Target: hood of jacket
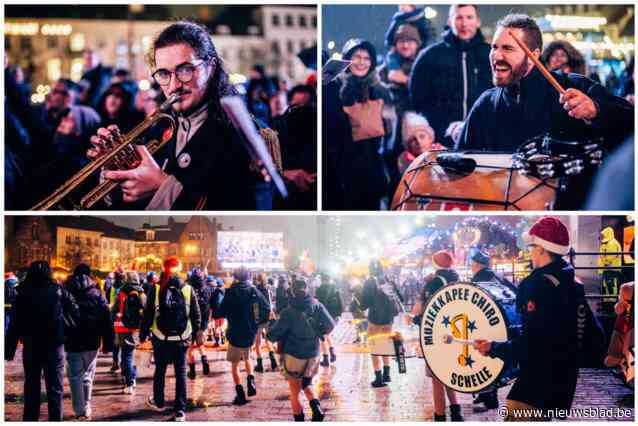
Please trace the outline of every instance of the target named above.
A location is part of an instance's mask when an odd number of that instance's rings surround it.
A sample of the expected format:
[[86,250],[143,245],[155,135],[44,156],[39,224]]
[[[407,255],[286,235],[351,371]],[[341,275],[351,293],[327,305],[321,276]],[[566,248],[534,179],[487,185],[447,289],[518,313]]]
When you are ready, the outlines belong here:
[[532,273],[532,275],[543,275],[548,274],[553,276],[557,278],[562,283],[567,283],[574,282],[575,278],[575,271],[571,264],[570,264],[563,259],[558,260],[553,262],[540,268],[535,269]]
[[302,294],[295,294],[290,303],[293,308],[299,311],[305,312],[309,311],[312,307],[313,303],[312,297],[308,294],[300,295]]
[[95,285],[89,276],[82,274],[77,275],[73,275],[70,277],[65,285],[65,287],[74,297],[85,292],[89,289]]
[[601,242],[606,243],[607,243],[614,239],[615,237],[614,233],[613,228],[609,227],[605,227],[601,232]]

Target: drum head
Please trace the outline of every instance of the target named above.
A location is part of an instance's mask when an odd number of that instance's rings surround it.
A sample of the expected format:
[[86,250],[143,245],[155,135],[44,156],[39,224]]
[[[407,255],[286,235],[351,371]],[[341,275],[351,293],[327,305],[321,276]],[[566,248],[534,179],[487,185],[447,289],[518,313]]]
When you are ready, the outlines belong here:
[[489,293],[478,287],[468,283],[456,283],[442,288],[433,295],[426,307],[422,318],[420,330],[420,344],[429,367],[433,374],[445,385],[459,392],[470,393],[478,392],[494,383],[504,368],[504,363],[501,359],[482,356],[469,342],[459,342],[480,339],[501,342],[507,341],[507,322],[502,311]]

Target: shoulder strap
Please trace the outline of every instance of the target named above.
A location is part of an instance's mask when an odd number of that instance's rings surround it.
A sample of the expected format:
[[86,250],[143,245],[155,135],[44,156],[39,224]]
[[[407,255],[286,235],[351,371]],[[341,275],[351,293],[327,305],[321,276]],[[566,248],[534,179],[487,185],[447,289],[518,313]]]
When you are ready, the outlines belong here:
[[542,274],[556,287],[558,287],[560,285],[560,281],[554,276],[550,274]]
[[447,286],[448,285],[448,281],[447,280],[444,276],[440,275],[435,275],[443,282],[443,286]]
[[182,293],[184,296],[186,307],[186,312],[187,316],[190,316],[190,309],[192,292],[192,288],[189,284],[185,284],[183,288],[181,289]]

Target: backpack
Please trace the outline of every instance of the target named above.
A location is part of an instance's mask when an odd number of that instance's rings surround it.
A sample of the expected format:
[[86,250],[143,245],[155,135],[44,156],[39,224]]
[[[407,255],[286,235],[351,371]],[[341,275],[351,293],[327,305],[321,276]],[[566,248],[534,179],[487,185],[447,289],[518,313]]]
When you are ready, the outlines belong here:
[[253,287],[252,301],[253,311],[253,317],[256,324],[260,325],[268,323],[270,316],[270,307],[267,303],[265,304],[261,301],[258,294],[259,290],[255,287]]
[[[184,285],[181,289],[174,286],[169,286],[162,296],[159,285],[156,285],[156,320],[155,335],[159,338],[165,340],[186,340],[190,334],[189,329],[191,329],[190,320],[190,301],[192,294],[192,288],[188,285]],[[179,339],[169,339],[172,337],[179,337]],[[158,336],[157,330],[160,332]]]
[[131,329],[140,329],[143,319],[144,306],[142,300],[141,295],[138,290],[133,290],[124,296],[124,307],[119,309],[122,313],[122,322],[125,327]]
[[392,283],[388,282],[382,284],[377,284],[379,297],[378,298],[378,302],[379,311],[382,312],[384,317],[389,318],[393,318],[404,310]]

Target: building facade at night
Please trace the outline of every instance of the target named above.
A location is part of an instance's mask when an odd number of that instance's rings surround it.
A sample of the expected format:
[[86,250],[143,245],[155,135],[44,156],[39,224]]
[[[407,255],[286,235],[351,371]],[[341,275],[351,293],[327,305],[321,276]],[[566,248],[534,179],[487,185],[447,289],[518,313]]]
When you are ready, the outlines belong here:
[[[115,68],[126,68],[137,81],[149,80],[149,74],[145,58],[154,37],[177,17],[188,16],[209,27],[216,47],[225,64],[226,70],[239,81],[247,75],[252,65],[259,63],[265,65],[266,71],[296,81],[303,81],[310,73],[296,56],[300,50],[315,45],[317,37],[317,13],[315,7],[293,6],[275,6],[243,7],[250,13],[222,12],[217,12],[215,7],[197,7],[189,15],[172,7],[150,6],[134,8],[132,4],[128,12],[124,11],[118,20],[112,13],[107,18],[65,18],[44,16],[43,7],[36,8],[32,17],[25,17],[25,10],[7,9],[4,29],[6,54],[10,65],[19,65],[31,75],[34,93],[46,93],[46,87],[60,78],[68,78],[79,82],[83,72],[83,51],[88,48],[94,49],[105,65]],[[39,85],[43,85],[42,90],[36,92]],[[142,89],[148,84],[143,82]],[[227,9],[240,8],[232,6]]]
[[32,262],[38,260],[48,261],[52,267],[70,271],[79,263],[87,263],[94,271],[109,272],[121,266],[125,269],[134,269],[144,272],[152,270],[159,271],[166,256],[177,255],[182,262],[185,271],[197,266],[202,267],[208,266],[209,273],[217,273],[217,231],[222,229],[213,218],[212,222],[205,217],[193,216],[188,223],[177,222],[172,218],[168,218],[167,224],[156,226],[145,224],[139,229],[135,230],[115,225],[107,220],[94,217],[61,217],[53,216],[43,217],[29,216],[15,219],[6,229],[7,235],[5,270],[9,271],[26,267]]

